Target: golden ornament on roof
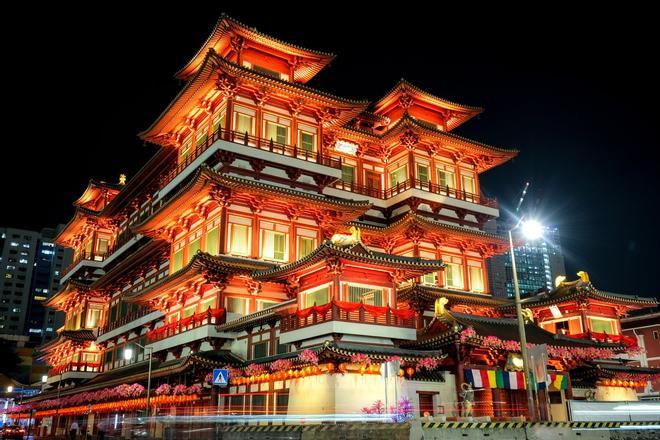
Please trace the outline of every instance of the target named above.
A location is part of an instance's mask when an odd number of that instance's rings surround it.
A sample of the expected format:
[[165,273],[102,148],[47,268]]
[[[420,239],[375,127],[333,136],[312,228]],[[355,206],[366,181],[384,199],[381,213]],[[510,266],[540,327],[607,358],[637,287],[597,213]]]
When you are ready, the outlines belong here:
[[579,271],[577,274],[584,283],[589,283],[590,281],[588,273],[584,271]]
[[126,175],[122,173],[119,177],[119,185],[125,185],[126,183],[127,176]]

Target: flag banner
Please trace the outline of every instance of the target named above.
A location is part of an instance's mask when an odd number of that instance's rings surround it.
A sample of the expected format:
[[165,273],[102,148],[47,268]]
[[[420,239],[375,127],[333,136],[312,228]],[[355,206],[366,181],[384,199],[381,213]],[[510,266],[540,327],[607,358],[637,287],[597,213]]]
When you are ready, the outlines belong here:
[[547,367],[548,359],[547,344],[540,344],[532,347],[528,349],[528,368],[532,371],[533,377],[533,383],[534,389],[544,389],[548,386],[546,382],[548,376]]
[[549,388],[555,390],[566,390],[568,381],[566,375],[561,375],[552,373],[548,373]]
[[464,382],[471,384],[474,389],[489,388],[514,389],[525,389],[525,383],[523,372],[510,372],[498,370],[464,369]]

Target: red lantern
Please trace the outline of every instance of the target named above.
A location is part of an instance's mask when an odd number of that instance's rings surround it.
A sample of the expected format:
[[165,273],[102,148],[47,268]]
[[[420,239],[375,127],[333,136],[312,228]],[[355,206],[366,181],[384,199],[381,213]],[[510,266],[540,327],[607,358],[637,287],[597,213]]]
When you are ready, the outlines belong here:
[[409,378],[413,375],[415,370],[413,369],[415,368],[409,367],[405,370]]
[[346,363],[340,363],[338,367],[340,372],[343,373],[345,373],[347,369],[347,367]]
[[333,372],[335,368],[335,365],[331,362],[329,362],[325,365],[329,373]]
[[400,368],[398,372],[398,376],[401,377],[403,377],[405,373],[403,369]]

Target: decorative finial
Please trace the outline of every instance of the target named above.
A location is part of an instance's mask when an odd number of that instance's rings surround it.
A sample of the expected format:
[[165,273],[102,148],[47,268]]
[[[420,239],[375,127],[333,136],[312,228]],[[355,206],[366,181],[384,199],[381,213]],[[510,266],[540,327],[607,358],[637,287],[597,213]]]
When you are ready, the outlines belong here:
[[584,283],[590,283],[590,281],[588,273],[584,271],[579,271],[577,274]]
[[127,176],[126,175],[122,173],[119,177],[119,185],[125,185],[126,183]]
[[334,234],[331,239],[332,243],[337,246],[352,246],[358,243],[360,243],[361,239],[360,233],[360,229],[352,225],[349,230],[350,235],[342,234]]
[[533,317],[533,313],[530,308],[525,308],[521,311],[524,318],[524,320],[527,324],[527,322],[533,323],[534,321]]
[[436,300],[434,306],[434,313],[436,317],[438,317],[445,314],[446,311],[445,306],[449,301],[446,297],[441,297],[437,299]]
[[558,287],[562,285],[566,279],[566,276],[562,275],[560,275],[555,278],[554,285],[556,287]]

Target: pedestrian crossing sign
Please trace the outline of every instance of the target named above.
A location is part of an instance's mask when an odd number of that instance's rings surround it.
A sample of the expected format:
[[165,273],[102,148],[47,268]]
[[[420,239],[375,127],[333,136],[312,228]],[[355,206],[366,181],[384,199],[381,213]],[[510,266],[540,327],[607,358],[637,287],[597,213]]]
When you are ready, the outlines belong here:
[[213,372],[213,379],[212,381],[213,385],[218,385],[222,387],[224,387],[228,385],[228,370],[226,369],[214,369]]

